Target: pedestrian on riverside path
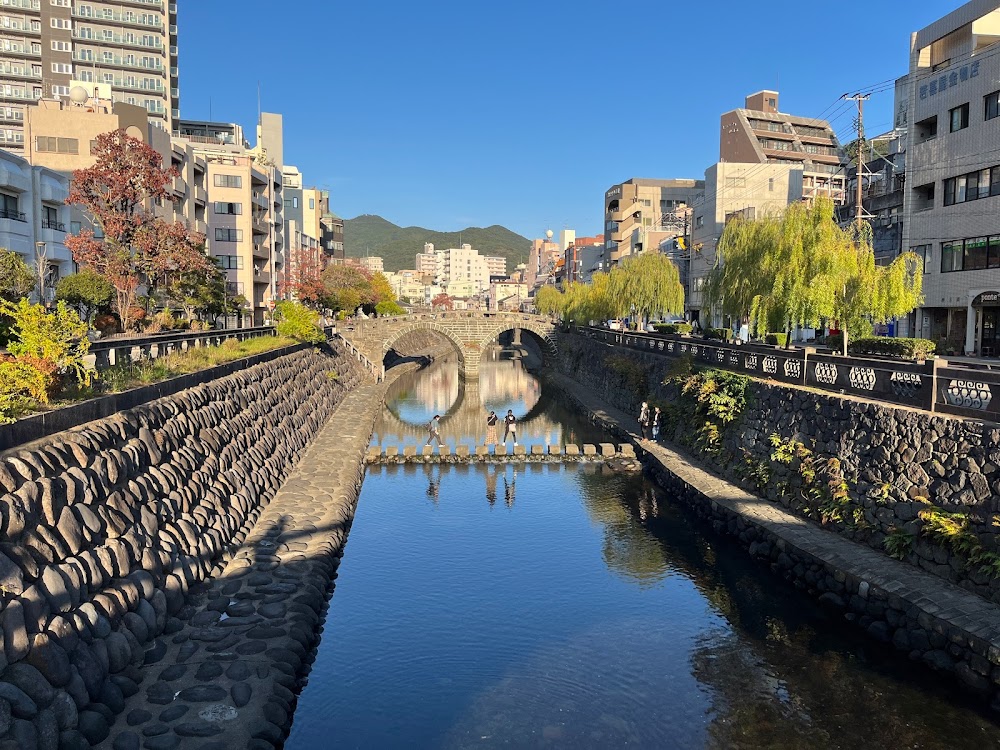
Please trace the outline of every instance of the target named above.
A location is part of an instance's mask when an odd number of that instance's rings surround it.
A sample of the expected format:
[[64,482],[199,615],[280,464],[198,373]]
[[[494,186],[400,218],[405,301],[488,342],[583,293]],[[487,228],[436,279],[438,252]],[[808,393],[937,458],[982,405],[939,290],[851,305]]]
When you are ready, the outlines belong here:
[[640,425],[643,439],[649,439],[650,413],[648,403],[644,401],[642,403],[638,419],[639,425]]
[[491,410],[487,418],[486,445],[494,445],[498,443],[497,434],[497,426],[499,419],[495,412]]
[[425,445],[431,445],[433,441],[440,447],[444,447],[444,443],[441,441],[440,434],[440,415],[435,415],[429,423],[428,428],[429,432],[429,436]]
[[657,442],[659,438],[662,417],[661,410],[658,406],[655,408],[651,418],[651,425],[652,441]]
[[509,436],[513,437],[515,447],[518,445],[516,433],[517,422],[516,418],[511,410],[508,410],[507,414],[504,419],[505,425],[505,433],[503,441],[505,445]]

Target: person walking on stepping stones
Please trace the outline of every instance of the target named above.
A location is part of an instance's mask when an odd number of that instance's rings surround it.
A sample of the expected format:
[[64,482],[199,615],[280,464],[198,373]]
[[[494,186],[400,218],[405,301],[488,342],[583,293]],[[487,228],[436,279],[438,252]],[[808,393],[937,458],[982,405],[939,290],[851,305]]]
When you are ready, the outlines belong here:
[[513,437],[515,447],[518,445],[516,432],[517,422],[516,418],[511,410],[508,410],[507,414],[504,419],[505,425],[505,433],[503,443],[506,444],[508,436]]
[[440,415],[435,415],[429,423],[428,426],[429,436],[425,445],[432,445],[432,442],[436,443],[439,447],[445,446],[440,437]]

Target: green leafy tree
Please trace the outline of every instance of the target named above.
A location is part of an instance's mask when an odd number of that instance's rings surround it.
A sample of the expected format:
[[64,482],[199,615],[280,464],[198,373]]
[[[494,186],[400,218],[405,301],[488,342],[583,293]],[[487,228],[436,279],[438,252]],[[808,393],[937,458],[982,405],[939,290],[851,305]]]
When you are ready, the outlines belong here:
[[707,277],[704,294],[707,307],[751,324],[757,331],[791,330],[793,326],[818,327],[825,321],[838,321],[844,331],[866,332],[875,323],[898,318],[912,311],[921,301],[922,280],[914,253],[905,253],[888,266],[876,266],[869,228],[859,234],[853,228],[842,230],[834,220],[834,205],[828,198],[819,198],[810,205],[792,204],[781,215],[770,215],[757,219],[734,219],[728,223],[720,240],[717,264]]
[[36,285],[36,278],[33,272],[18,253],[5,249],[0,249],[0,299],[15,301],[30,294]]
[[296,301],[285,300],[278,303],[275,307],[275,327],[278,335],[290,337],[300,341],[316,344],[322,343],[325,339],[325,335],[319,324],[319,313]]
[[202,271],[189,271],[172,274],[166,285],[166,294],[169,301],[182,309],[188,322],[194,320],[196,316],[209,316],[216,317],[226,312],[226,285],[224,272],[217,265]]
[[56,299],[64,301],[79,311],[84,322],[90,323],[96,314],[106,312],[112,308],[115,298],[115,290],[112,284],[104,277],[92,269],[86,268],[77,273],[66,276],[59,280],[56,287]]
[[10,318],[13,322],[12,330],[15,337],[7,344],[7,351],[17,360],[34,367],[44,374],[51,390],[60,375],[71,375],[84,384],[89,384],[93,372],[84,365],[84,358],[89,350],[90,342],[87,336],[87,326],[64,301],[60,301],[51,313],[41,305],[29,303],[27,299],[22,298],[16,302],[0,301],[0,313]]
[[684,291],[677,266],[666,256],[655,253],[647,253],[630,257],[610,272],[607,287],[607,297],[611,310],[616,317],[624,317],[634,310],[638,317],[647,318],[653,314],[682,313],[684,308]]
[[562,316],[565,313],[567,298],[565,294],[554,287],[555,286],[545,285],[538,289],[534,299],[536,309],[540,315],[553,316],[558,315]]
[[402,315],[406,312],[399,304],[394,301],[386,301],[380,302],[375,306],[376,313],[380,316],[395,316]]
[[372,282],[372,275],[366,270],[356,266],[338,265],[330,265],[322,272],[322,279],[328,301],[334,310],[342,310],[352,313],[359,307],[374,306],[378,301]]

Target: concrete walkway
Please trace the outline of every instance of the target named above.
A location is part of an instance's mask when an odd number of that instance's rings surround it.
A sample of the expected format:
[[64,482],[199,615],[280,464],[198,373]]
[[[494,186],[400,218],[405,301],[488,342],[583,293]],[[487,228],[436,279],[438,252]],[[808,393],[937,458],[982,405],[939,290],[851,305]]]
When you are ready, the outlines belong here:
[[[900,622],[874,628],[872,634],[895,645],[915,659],[920,658],[934,668],[955,673],[964,684],[978,692],[996,694],[1000,679],[1000,607],[936,576],[825,529],[814,522],[795,515],[740,488],[700,467],[696,460],[666,446],[642,439],[633,429],[638,426],[634,417],[606,404],[597,392],[563,376],[552,376],[595,419],[619,437],[631,439],[642,458],[673,477],[679,486],[696,489],[702,505],[711,505],[712,517],[735,517],[777,539],[781,551],[799,560],[814,561],[848,585],[843,599],[849,598],[857,621],[860,614],[891,609],[900,613]],[[919,623],[919,628],[927,633],[929,649],[913,643],[907,623]],[[962,656],[946,650],[954,645],[962,650]],[[892,633],[902,627],[907,638]],[[946,661],[948,656],[956,658],[954,664]],[[868,616],[869,624],[879,618]]]
[[320,638],[328,598],[355,510],[363,476],[363,461],[384,392],[384,385],[359,386],[345,399],[264,512],[221,576],[189,594],[187,605],[168,624],[166,633],[147,654],[138,694],[127,696],[104,748],[166,750],[177,748],[269,750],[282,743],[289,729],[298,691]]

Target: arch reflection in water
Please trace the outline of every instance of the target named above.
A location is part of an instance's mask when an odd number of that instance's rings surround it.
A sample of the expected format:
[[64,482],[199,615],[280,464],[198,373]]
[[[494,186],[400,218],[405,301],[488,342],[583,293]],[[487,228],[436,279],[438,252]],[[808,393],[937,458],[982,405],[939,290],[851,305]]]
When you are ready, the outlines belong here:
[[460,377],[457,361],[453,358],[438,359],[428,367],[401,377],[389,387],[385,407],[375,429],[372,446],[421,447],[428,439],[428,423],[435,414],[441,414],[441,438],[453,451],[458,444],[473,446],[485,444],[487,416],[492,409],[501,417],[510,409],[518,419],[518,442],[525,445],[562,445],[566,443],[599,442],[605,437],[602,432],[556,399],[544,389],[542,383],[512,351],[495,346],[484,351],[478,380],[465,380]]

